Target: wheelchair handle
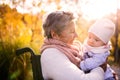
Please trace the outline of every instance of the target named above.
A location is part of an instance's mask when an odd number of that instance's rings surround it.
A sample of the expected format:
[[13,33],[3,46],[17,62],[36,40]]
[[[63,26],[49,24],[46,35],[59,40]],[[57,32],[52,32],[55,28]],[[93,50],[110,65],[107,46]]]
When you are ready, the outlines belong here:
[[30,52],[30,53],[32,56],[35,55],[33,50],[32,49],[28,47],[23,47],[25,48],[20,48],[16,50],[16,55],[19,56],[20,54],[24,54],[26,52]]

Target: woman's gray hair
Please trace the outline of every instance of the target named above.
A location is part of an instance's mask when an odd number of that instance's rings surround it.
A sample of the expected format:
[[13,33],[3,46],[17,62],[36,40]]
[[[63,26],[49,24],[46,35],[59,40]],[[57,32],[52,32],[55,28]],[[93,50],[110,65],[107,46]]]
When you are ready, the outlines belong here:
[[73,13],[69,12],[60,11],[57,11],[50,13],[45,20],[44,24],[43,22],[44,37],[51,38],[52,38],[51,33],[51,31],[53,31],[57,34],[59,35],[61,32],[62,31],[63,31],[67,24],[69,24],[73,19],[74,21],[74,18]]

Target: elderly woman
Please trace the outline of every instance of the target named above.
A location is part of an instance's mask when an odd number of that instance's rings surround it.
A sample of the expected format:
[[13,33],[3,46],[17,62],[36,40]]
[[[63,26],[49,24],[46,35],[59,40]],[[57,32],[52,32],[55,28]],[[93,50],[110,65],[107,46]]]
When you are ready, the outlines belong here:
[[92,70],[91,71],[91,72],[86,74],[81,70],[80,70],[78,66],[81,60],[81,56],[80,52],[81,46],[79,42],[77,41],[75,41],[75,39],[77,36],[75,29],[75,19],[72,13],[68,12],[60,11],[55,11],[57,12],[53,12],[48,15],[43,25],[44,34],[45,38],[44,43],[41,48],[41,54],[42,52],[41,59],[41,63],[43,76],[45,80],[80,80],[104,80],[104,66],[98,67]]

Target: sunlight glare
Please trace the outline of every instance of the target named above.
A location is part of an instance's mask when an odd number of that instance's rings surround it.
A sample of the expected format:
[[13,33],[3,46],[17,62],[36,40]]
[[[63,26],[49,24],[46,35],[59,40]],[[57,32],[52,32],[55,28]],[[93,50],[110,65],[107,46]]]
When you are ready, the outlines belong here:
[[83,11],[84,17],[86,17],[88,19],[95,19],[100,18],[110,13],[116,13],[117,5],[116,7],[117,3],[116,0],[91,0],[93,1],[89,1],[89,3],[85,4],[81,7],[82,13]]
[[[83,18],[87,19],[88,20],[100,18],[111,13],[117,14],[116,13],[118,6],[120,9],[120,0],[78,0],[78,3],[74,3],[76,2],[71,0],[66,2],[65,0],[61,0],[59,4],[59,6],[62,8],[59,10],[71,11],[77,14],[82,13]],[[19,3],[19,6],[18,4],[16,10],[17,8],[18,12],[23,13],[29,13],[36,14],[40,12],[42,10],[44,10],[46,12],[51,12],[57,10],[57,6],[55,2],[48,3],[48,0],[43,0],[41,6],[36,6],[32,6],[33,1],[35,4],[36,5],[38,4],[40,0],[25,0],[25,1],[24,5],[23,2]],[[0,0],[1,5],[3,3],[9,4],[12,8],[13,6],[12,4],[11,1],[7,0],[2,0],[2,1]]]

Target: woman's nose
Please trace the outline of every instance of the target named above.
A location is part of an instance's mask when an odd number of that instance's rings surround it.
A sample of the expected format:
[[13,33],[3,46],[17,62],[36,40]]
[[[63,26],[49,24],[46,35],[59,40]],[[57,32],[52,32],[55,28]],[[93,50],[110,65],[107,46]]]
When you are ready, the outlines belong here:
[[78,35],[75,31],[75,37],[78,37]]

